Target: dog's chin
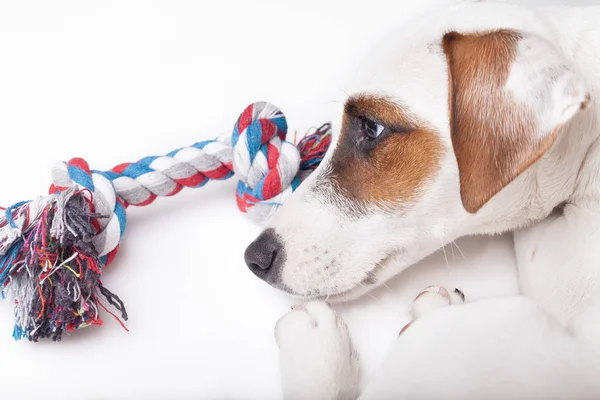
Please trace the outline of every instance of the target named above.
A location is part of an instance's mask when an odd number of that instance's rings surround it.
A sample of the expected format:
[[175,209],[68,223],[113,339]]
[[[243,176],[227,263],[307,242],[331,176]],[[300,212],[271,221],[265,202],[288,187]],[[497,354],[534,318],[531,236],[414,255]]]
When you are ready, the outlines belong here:
[[362,285],[358,285],[345,291],[332,294],[322,294],[322,292],[316,292],[304,294],[300,294],[293,291],[288,288],[276,287],[278,289],[284,292],[291,297],[302,302],[315,301],[325,301],[332,304],[343,303],[358,299],[373,289],[378,285]]
[[322,297],[322,299],[332,304],[341,303],[352,301],[362,297],[377,287],[379,285],[372,284],[367,285],[363,284],[341,293],[336,294]]
[[330,292],[326,290],[314,290],[302,293],[297,292],[293,288],[281,283],[274,284],[268,283],[273,287],[285,293],[293,298],[304,302],[316,300],[326,301],[330,303],[340,303],[356,299],[364,295],[377,286],[373,284],[367,284],[360,282],[357,283],[349,289],[341,291]]
[[287,289],[277,288],[282,290],[292,297],[303,302],[318,300],[327,302],[331,304],[335,304],[349,302],[360,298],[379,286],[376,283],[372,284],[365,284],[361,283],[345,291],[328,294],[324,294],[321,292],[315,292],[307,294],[299,294]]

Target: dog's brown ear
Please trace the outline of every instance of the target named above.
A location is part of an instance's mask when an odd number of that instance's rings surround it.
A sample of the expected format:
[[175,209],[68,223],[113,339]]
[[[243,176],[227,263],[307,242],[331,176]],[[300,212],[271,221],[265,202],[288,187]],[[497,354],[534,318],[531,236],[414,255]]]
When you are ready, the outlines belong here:
[[579,78],[568,65],[562,53],[547,41],[508,30],[497,31],[465,35],[454,32],[447,33],[441,42],[446,56],[449,76],[449,105],[451,138],[459,170],[461,199],[466,210],[472,213],[476,212],[491,198],[543,155],[552,145],[561,126],[572,118],[577,111],[584,108],[589,97]]

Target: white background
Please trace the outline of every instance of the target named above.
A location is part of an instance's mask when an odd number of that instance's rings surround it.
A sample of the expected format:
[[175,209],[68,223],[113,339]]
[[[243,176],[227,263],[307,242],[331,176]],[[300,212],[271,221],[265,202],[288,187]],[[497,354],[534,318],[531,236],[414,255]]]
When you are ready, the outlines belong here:
[[[284,109],[290,126],[300,133],[327,120],[330,102],[345,100],[340,74],[368,44],[394,26],[401,26],[421,12],[448,1],[372,1],[364,2],[326,1],[143,1],[0,1],[0,203],[4,206],[45,193],[50,182],[49,169],[54,162],[81,155],[96,169],[108,169],[115,164],[165,152],[228,132],[244,107],[255,100],[269,100]],[[116,262],[105,271],[103,282],[126,302],[130,317],[128,334],[108,315],[104,327],[81,330],[57,343],[15,342],[11,336],[13,321],[11,301],[0,302],[0,398],[8,400],[34,398],[89,399],[279,398],[280,388],[273,325],[294,301],[254,277],[243,263],[243,250],[261,229],[237,211],[234,196],[235,181],[212,183],[198,190],[186,190],[171,199],[161,199],[146,209],[130,209],[126,236]],[[413,296],[430,283],[462,288],[470,299],[517,292],[510,237],[478,237],[459,241],[457,245],[435,255],[365,298],[336,308],[347,321],[362,359],[363,383],[372,374],[407,318],[406,312]]]

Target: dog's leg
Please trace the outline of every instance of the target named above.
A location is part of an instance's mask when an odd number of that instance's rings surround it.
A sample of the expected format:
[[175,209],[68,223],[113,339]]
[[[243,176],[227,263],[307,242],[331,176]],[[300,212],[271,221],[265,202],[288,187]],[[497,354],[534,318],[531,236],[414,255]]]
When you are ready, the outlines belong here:
[[275,337],[280,349],[280,365],[282,377],[283,395],[285,399],[338,400],[354,400],[358,397],[359,369],[358,355],[353,349],[346,324],[328,305],[322,302],[311,302],[301,305],[293,306],[291,311],[282,317],[275,326]]
[[[417,319],[400,335],[381,367],[369,382],[361,396],[361,400],[372,400],[394,398],[419,399],[506,399],[523,398],[524,394],[529,398],[557,399],[562,398],[597,399],[600,392],[599,369],[600,358],[575,339],[556,321],[539,310],[537,306],[527,298],[516,296],[484,300],[451,307],[435,307]],[[443,304],[442,299],[430,299],[430,303]]]
[[[584,313],[594,313],[590,308],[600,306],[600,253],[598,245],[600,241],[600,212],[592,207],[583,207],[573,204],[568,204],[561,210],[554,213],[546,219],[530,227],[514,233],[515,248],[520,282],[523,294],[530,298],[544,310],[553,315],[565,326],[575,324],[575,331],[586,330]],[[600,349],[600,339],[596,337],[596,347]],[[591,322],[597,318],[588,318]]]

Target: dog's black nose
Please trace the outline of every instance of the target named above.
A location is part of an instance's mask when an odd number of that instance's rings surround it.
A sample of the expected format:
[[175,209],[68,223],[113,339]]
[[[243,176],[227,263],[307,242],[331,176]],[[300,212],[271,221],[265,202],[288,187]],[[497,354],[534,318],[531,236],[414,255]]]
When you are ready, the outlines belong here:
[[274,277],[278,275],[279,269],[285,259],[285,255],[284,246],[280,236],[275,233],[274,229],[269,228],[262,232],[247,248],[244,255],[245,262],[253,273],[262,279],[271,281]]

